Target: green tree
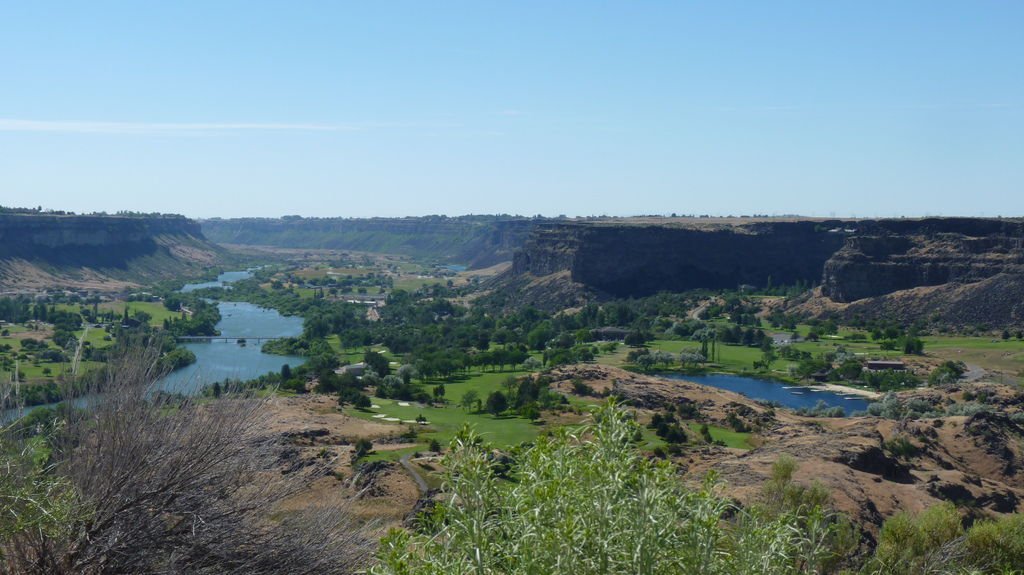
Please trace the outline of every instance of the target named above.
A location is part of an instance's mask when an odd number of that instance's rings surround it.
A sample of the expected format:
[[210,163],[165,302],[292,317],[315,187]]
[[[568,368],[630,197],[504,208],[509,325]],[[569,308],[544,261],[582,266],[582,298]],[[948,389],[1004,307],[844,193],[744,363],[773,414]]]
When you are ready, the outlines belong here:
[[472,389],[465,392],[458,404],[467,411],[478,410],[480,409],[480,398],[477,391]]
[[390,374],[390,367],[387,358],[383,355],[377,352],[369,350],[364,355],[363,362],[370,368],[380,376],[383,377]]
[[495,391],[488,395],[486,402],[486,408],[489,413],[496,416],[500,415],[508,409],[508,400],[505,394],[500,391]]

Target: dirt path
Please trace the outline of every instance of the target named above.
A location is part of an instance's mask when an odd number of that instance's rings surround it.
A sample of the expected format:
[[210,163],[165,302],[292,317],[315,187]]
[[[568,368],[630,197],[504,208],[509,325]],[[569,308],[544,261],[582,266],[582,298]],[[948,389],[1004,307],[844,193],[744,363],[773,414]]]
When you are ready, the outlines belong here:
[[412,477],[420,490],[421,494],[425,494],[430,490],[428,485],[421,475],[410,462],[410,454],[407,454],[400,458],[400,463]]
[[712,300],[706,300],[698,305],[698,306],[689,311],[687,315],[689,319],[695,320],[699,320],[701,315],[704,311],[710,304]]
[[970,364],[965,364],[967,368],[962,377],[966,382],[974,382],[980,380],[986,376],[986,371],[982,368],[976,365]]

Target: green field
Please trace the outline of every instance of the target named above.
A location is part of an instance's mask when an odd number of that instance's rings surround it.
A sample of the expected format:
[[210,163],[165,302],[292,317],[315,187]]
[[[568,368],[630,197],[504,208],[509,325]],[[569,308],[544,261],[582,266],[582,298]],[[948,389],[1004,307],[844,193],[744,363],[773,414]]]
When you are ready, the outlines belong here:
[[[126,306],[129,308],[129,315],[133,315],[137,311],[145,312],[151,316],[149,324],[155,327],[163,326],[163,319],[178,317],[180,313],[170,311],[165,308],[162,302],[149,302],[135,301],[131,302],[119,301],[112,302],[105,302],[98,305],[98,309],[102,311],[112,311],[119,315],[123,314]],[[59,304],[58,308],[74,312],[78,312],[82,306],[66,304]]]
[[[750,442],[751,433],[738,432],[731,429],[709,425],[709,432],[713,440],[718,441],[722,441],[727,447],[748,450],[753,448]],[[699,436],[700,432],[701,424],[696,422],[689,422],[689,428],[692,433]]]
[[394,280],[393,288],[413,292],[426,285],[444,284],[447,280],[446,279],[436,278],[401,277]]
[[[507,415],[499,417],[484,413],[470,413],[457,405],[468,390],[475,390],[483,400],[492,392],[501,389],[501,383],[510,376],[523,375],[524,371],[490,372],[473,371],[469,376],[445,384],[447,405],[443,407],[418,406],[414,401],[402,407],[399,400],[372,398],[372,403],[381,408],[364,410],[346,407],[345,412],[356,417],[382,423],[391,423],[372,416],[382,414],[402,420],[415,420],[420,414],[427,419],[428,425],[413,425],[420,433],[418,441],[425,445],[432,439],[436,439],[445,446],[465,424],[469,424],[487,441],[499,447],[513,446],[533,439],[544,426],[521,417]],[[394,451],[381,452],[378,457],[397,458],[403,453]],[[392,422],[398,433],[410,427],[408,423]],[[425,386],[429,388],[440,382],[430,380]]]

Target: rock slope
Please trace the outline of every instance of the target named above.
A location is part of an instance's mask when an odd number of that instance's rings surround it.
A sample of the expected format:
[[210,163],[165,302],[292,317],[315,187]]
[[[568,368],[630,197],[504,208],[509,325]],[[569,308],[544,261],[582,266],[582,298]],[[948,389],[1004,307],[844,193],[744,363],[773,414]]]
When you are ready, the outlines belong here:
[[0,291],[11,292],[63,288],[117,291],[147,282],[201,272],[205,267],[214,265],[223,254],[223,250],[206,241],[197,223],[181,216],[90,216],[31,214],[0,214]]

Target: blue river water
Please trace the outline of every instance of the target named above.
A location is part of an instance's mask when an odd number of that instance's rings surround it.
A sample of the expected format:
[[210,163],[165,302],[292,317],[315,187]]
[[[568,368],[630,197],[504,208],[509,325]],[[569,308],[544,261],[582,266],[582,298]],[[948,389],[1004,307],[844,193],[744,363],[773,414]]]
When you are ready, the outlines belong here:
[[229,287],[230,283],[251,277],[252,273],[246,269],[241,271],[233,271],[225,272],[219,275],[216,280],[212,281],[197,283],[185,284],[180,291],[185,292],[189,292],[205,288]]
[[[192,394],[209,384],[230,379],[251,380],[272,371],[279,371],[284,364],[295,367],[305,362],[303,357],[266,354],[261,352],[261,344],[251,340],[242,346],[234,340],[204,343],[188,343],[183,346],[196,354],[196,362],[169,374],[157,384],[158,388],[175,393]],[[299,317],[282,316],[278,311],[242,302],[222,302],[218,304],[222,319],[215,325],[221,335],[230,338],[286,337],[299,336],[302,332],[303,320]],[[206,287],[221,287],[252,275],[249,271],[223,273],[214,281],[186,285],[181,291],[186,292]],[[18,416],[18,410],[0,411],[0,424]],[[29,406],[24,411],[31,411],[34,407]]]
[[725,374],[691,375],[663,374],[662,377],[682,380],[739,393],[752,399],[775,402],[790,409],[813,408],[822,400],[828,407],[842,407],[847,415],[867,409],[869,401],[862,398],[844,395],[810,386],[794,386],[773,381],[751,377]]
[[[272,371],[279,371],[284,363],[294,367],[306,361],[302,357],[265,354],[259,350],[262,344],[248,340],[245,346],[230,340],[204,343],[187,343],[182,346],[196,354],[196,362],[171,373],[162,380],[161,387],[167,391],[189,394],[213,382],[235,379],[245,380],[254,378]],[[222,318],[216,326],[221,335],[232,338],[281,337],[299,336],[302,332],[303,320],[299,317],[282,316],[277,311],[242,302],[223,302],[218,305]]]
[[[193,393],[207,385],[228,379],[251,380],[270,371],[279,371],[284,363],[294,367],[306,361],[302,357],[265,354],[260,351],[262,343],[248,340],[245,346],[231,340],[202,343],[188,343],[183,346],[195,354],[197,361],[166,376],[160,383],[161,388],[176,393]],[[299,317],[284,316],[275,310],[241,302],[222,302],[217,305],[222,316],[216,327],[222,336],[230,338],[292,337],[302,334],[303,319]],[[187,292],[209,287],[228,287],[231,282],[251,277],[251,271],[231,271],[220,274],[215,281],[187,284],[180,291]]]

